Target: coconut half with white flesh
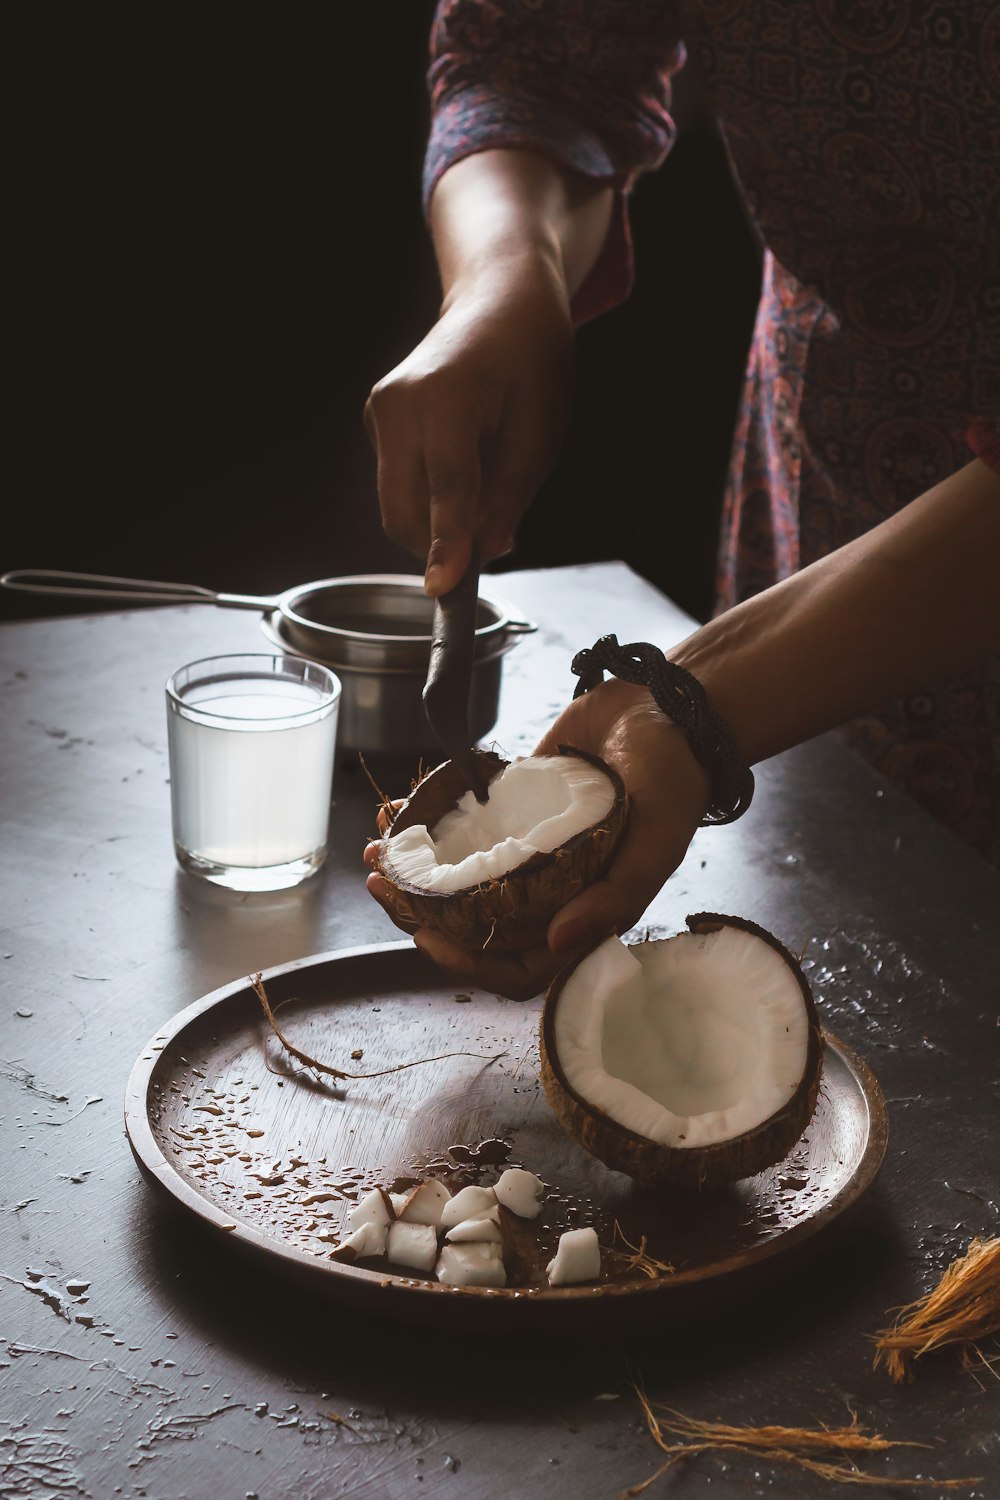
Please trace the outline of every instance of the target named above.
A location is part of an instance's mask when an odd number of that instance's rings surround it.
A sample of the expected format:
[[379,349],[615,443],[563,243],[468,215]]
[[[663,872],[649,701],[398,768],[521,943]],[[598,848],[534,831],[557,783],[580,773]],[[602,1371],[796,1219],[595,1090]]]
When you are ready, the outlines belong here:
[[823,1040],[812,995],[797,960],[774,936],[752,922],[737,917],[703,914],[687,918],[690,931],[630,946],[613,937],[556,978],[545,997],[541,1029],[542,1080],[549,1102],[565,1128],[594,1156],[645,1186],[713,1187],[752,1176],[784,1158],[801,1135],[815,1110],[822,1065]]
[[434,930],[470,952],[487,946],[499,953],[542,943],[550,918],[578,892],[598,878],[610,860],[626,823],[627,797],[621,777],[600,759],[571,747],[561,747],[555,756],[533,756],[507,763],[493,752],[474,752],[489,787],[489,801],[479,805],[454,762],[445,762],[422,780],[396,814],[390,833],[380,841],[375,867],[392,889],[395,909],[403,920]]

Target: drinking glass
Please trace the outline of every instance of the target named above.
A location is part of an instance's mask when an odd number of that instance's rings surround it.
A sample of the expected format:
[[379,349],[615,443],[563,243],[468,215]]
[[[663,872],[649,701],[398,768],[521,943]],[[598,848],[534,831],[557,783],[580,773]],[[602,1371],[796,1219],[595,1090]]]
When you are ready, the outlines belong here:
[[166,683],[173,838],[180,867],[212,882],[238,891],[270,891],[295,886],[321,867],[327,852],[336,731],[341,684],[337,675],[317,663],[283,654],[243,654],[205,658],[179,668]]

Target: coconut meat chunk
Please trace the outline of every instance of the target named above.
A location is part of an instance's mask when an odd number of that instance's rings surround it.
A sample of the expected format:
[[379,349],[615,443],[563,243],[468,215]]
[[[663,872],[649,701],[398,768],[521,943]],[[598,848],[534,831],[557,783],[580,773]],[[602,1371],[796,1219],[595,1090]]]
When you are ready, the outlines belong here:
[[506,1272],[499,1246],[491,1243],[470,1243],[466,1244],[446,1244],[442,1250],[436,1266],[437,1279],[444,1285],[464,1287],[502,1287],[506,1285]]
[[419,1270],[430,1271],[434,1266],[438,1251],[437,1233],[434,1226],[397,1220],[390,1225],[387,1236],[386,1251],[389,1260],[401,1265],[413,1267]]
[[477,1185],[470,1185],[461,1189],[443,1205],[439,1221],[439,1227],[446,1231],[467,1219],[477,1219],[488,1216],[497,1206],[497,1198],[493,1188],[484,1188]]
[[380,1257],[386,1255],[388,1224],[367,1220],[347,1237],[340,1242],[333,1253],[335,1258],[347,1260]]
[[377,1225],[387,1229],[393,1217],[393,1208],[390,1195],[380,1188],[374,1188],[349,1210],[347,1217],[347,1229],[353,1233],[369,1223]]
[[566,1285],[598,1280],[601,1270],[601,1253],[596,1231],[591,1227],[567,1231],[560,1235],[555,1256],[547,1265],[546,1273],[549,1284],[553,1286]]
[[526,757],[508,764],[490,783],[488,802],[480,806],[471,790],[430,830],[422,823],[400,831],[391,838],[391,861],[398,880],[430,891],[447,892],[463,890],[491,879],[499,879],[534,855],[550,853],[607,816],[614,802],[615,788],[608,775],[579,756]]
[[680,933],[668,940],[628,946],[611,937],[580,964],[567,980],[555,1017],[555,1045],[566,1080],[578,1096],[636,1134],[662,1145],[686,1149],[727,1141],[756,1127],[788,1103],[801,1082],[807,1061],[809,1021],[796,978],[777,952],[757,936],[732,925],[707,933]]

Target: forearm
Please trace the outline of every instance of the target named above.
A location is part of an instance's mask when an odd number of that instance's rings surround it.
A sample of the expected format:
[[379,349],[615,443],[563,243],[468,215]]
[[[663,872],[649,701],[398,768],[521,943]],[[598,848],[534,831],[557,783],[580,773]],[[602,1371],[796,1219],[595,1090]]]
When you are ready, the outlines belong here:
[[712,707],[729,723],[748,762],[755,763],[889,701],[965,669],[1000,646],[1000,476],[978,459],[859,539],[706,624],[670,654],[704,683]]
[[430,203],[430,225],[443,286],[445,307],[456,296],[480,285],[491,285],[536,274],[552,282],[569,300],[596,262],[608,231],[612,208],[612,188],[585,178],[529,151],[495,149],[476,153],[455,163],[439,180]]

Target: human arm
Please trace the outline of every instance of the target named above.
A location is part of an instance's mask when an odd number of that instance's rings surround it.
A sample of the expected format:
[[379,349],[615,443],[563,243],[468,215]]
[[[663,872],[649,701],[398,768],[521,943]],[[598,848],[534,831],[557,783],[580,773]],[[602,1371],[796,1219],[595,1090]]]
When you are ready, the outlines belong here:
[[[978,458],[867,534],[699,628],[668,655],[700,680],[713,709],[727,722],[746,760],[754,764],[902,694],[964,669],[1000,648],[1000,474]],[[680,861],[709,803],[709,781],[683,733],[660,713],[647,690],[609,679],[567,706],[535,751],[547,754],[565,742],[600,755],[621,772],[631,795],[628,832],[606,874],[554,916],[544,948],[504,958],[461,953],[432,933],[418,932],[414,940],[432,959],[465,979],[497,992],[523,997],[542,989],[559,967],[610,934],[633,927]],[[386,899],[376,877],[368,877],[374,895]]]
[[529,151],[499,149],[477,153],[458,162],[441,177],[431,202],[430,223],[444,290],[440,317],[421,343],[373,389],[366,408],[366,425],[377,454],[379,505],[386,534],[426,561],[425,586],[434,596],[454,588],[466,570],[474,541],[484,562],[510,551],[519,521],[555,458],[568,419],[573,345],[571,298],[595,263],[608,230],[612,189],[585,179]]
[[977,458],[862,536],[778,584],[712,620],[670,653],[701,681],[716,712],[732,727],[746,761],[756,763],[882,704],[965,670],[1000,647],[1000,474]]
[[637,174],[658,165],[671,145],[670,76],[684,60],[670,6],[651,0],[593,5],[587,0],[555,0],[541,9],[506,0],[442,0],[434,19],[429,76],[433,121],[425,162],[424,201],[443,286],[440,319],[414,351],[375,386],[366,408],[366,426],[378,456],[379,503],[386,533],[427,562],[427,590],[436,595],[455,585],[463,573],[473,539],[485,560],[507,551],[521,516],[555,457],[568,414],[574,325],[624,297],[631,279],[625,198]]

